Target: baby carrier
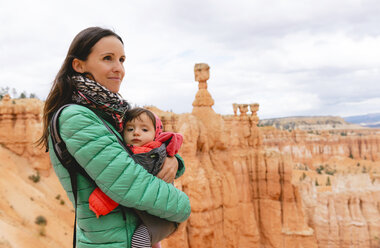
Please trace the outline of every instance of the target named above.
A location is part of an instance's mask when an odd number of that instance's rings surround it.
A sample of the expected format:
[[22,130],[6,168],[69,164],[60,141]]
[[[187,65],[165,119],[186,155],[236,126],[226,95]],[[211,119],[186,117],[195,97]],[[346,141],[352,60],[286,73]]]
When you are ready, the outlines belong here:
[[[94,184],[97,185],[94,181],[77,162],[68,151],[65,143],[62,139],[59,132],[59,124],[58,119],[63,109],[74,104],[66,104],[60,108],[55,112],[49,125],[51,141],[54,151],[61,164],[66,168],[69,173],[74,197],[75,219],[74,224],[73,247],[76,248],[76,239],[77,199],[77,183],[75,174],[79,173],[85,177]],[[166,147],[167,143],[163,143],[160,147],[152,149],[152,150],[146,153],[133,154],[129,147],[125,146],[124,143],[116,133],[108,125],[102,118],[98,116],[110,133],[116,136],[119,143],[128,153],[134,160],[137,163],[144,167],[151,174],[155,175],[159,172],[166,157]],[[134,209],[135,211],[144,224],[147,226],[151,237],[151,243],[154,244],[167,237],[177,229],[178,225],[177,223],[171,222],[149,214],[147,212]]]

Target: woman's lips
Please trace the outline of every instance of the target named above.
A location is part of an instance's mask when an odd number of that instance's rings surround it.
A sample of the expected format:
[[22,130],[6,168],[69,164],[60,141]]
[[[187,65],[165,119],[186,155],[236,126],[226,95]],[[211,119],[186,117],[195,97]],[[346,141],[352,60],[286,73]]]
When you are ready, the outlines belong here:
[[115,81],[121,81],[121,78],[119,77],[109,77],[108,79]]

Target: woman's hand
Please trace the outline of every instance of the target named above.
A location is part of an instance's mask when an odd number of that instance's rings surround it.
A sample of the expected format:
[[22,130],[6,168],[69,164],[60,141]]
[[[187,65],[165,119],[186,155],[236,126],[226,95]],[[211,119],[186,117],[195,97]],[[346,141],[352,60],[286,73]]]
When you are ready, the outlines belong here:
[[175,177],[178,170],[178,160],[174,157],[167,157],[164,162],[162,167],[160,171],[157,175],[157,177],[163,180],[168,183],[172,183],[173,182]]

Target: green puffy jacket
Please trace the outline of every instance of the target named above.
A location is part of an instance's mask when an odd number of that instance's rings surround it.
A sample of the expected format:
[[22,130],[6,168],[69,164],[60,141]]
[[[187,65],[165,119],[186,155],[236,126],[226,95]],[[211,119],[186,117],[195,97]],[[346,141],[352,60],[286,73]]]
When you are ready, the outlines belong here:
[[[69,152],[85,170],[100,188],[105,193],[120,205],[108,215],[97,218],[89,208],[88,200],[90,195],[97,186],[81,175],[77,175],[78,184],[77,229],[77,248],[93,248],[97,247],[110,248],[130,247],[132,235],[135,229],[140,223],[132,208],[144,210],[153,215],[178,223],[185,221],[189,216],[191,211],[189,199],[187,195],[170,184],[153,176],[132,160],[128,154],[121,146],[114,135],[110,133],[96,114],[87,108],[79,105],[71,105],[64,109],[59,118],[60,133],[67,146]],[[50,157],[55,171],[70,199],[74,203],[69,173],[60,163],[56,156],[49,140]],[[176,176],[183,173],[184,168],[182,165]],[[183,165],[182,159],[177,157],[180,161]],[[125,212],[125,219],[122,217]]]

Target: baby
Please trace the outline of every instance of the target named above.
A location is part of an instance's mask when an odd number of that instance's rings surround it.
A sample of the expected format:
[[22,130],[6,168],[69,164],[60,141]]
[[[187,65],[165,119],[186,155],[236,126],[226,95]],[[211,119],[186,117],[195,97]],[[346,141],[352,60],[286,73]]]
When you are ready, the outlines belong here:
[[[160,120],[155,114],[148,110],[143,108],[135,108],[127,112],[123,134],[124,141],[127,145],[127,149],[129,149],[133,152],[132,158],[146,169],[151,174],[156,175],[160,170],[163,162],[167,156],[173,156],[178,152],[183,140],[182,134],[167,132],[162,132],[162,124]],[[142,211],[135,210],[143,223],[135,231],[132,237],[132,248],[147,247],[151,247],[153,242],[153,247],[160,247],[159,241],[169,235],[176,230],[178,224],[165,220]],[[119,205],[106,195],[97,187],[90,196],[89,201],[90,208],[97,216],[106,215]]]

